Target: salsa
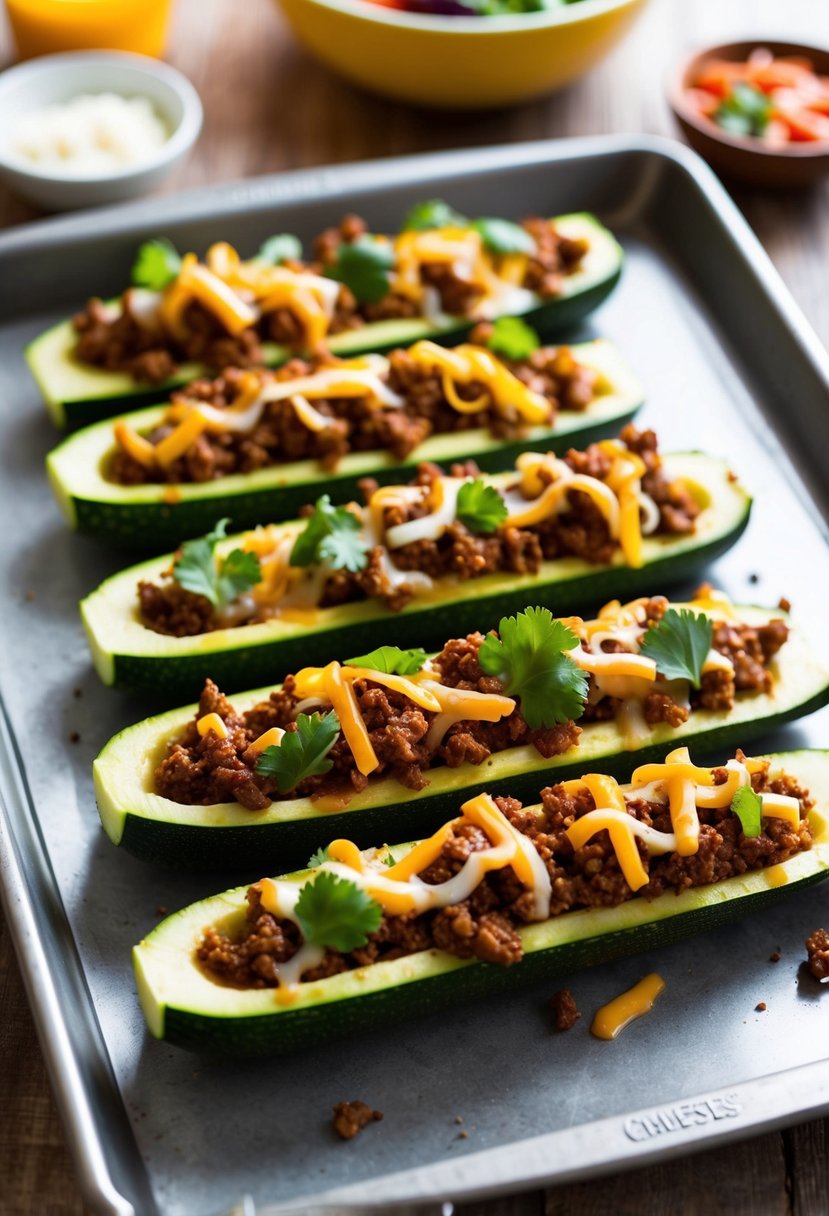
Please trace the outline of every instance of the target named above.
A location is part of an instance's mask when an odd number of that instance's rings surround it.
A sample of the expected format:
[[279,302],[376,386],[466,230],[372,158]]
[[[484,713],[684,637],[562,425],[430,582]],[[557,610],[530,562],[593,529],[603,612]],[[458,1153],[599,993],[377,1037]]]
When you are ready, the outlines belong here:
[[770,148],[829,140],[829,78],[816,74],[812,61],[804,57],[776,57],[767,48],[756,48],[745,62],[716,59],[707,60],[686,95],[699,116],[710,121],[729,135],[759,140]]
[[553,11],[579,1],[577,0],[371,0],[383,7],[419,14],[445,16],[498,16]]

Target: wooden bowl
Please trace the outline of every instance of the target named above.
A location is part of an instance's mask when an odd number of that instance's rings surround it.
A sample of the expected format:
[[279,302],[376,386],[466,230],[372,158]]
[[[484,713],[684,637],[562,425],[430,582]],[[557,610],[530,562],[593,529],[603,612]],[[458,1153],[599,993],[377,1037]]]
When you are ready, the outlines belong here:
[[711,47],[687,56],[677,67],[668,81],[668,99],[676,119],[690,145],[722,176],[758,186],[778,189],[803,188],[816,182],[829,171],[829,140],[789,145],[783,148],[767,148],[757,138],[730,135],[696,112],[687,95],[708,60],[746,61],[751,52],[759,47],[766,48],[776,57],[805,57],[811,60],[815,71],[821,75],[829,75],[829,50],[804,45],[758,38]]

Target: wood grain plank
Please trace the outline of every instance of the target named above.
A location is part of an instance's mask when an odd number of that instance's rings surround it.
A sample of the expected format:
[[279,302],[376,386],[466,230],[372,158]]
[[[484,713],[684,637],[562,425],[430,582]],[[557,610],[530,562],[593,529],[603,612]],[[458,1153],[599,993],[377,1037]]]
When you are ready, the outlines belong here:
[[792,1209],[794,1216],[825,1216],[829,1203],[829,1120],[816,1120],[810,1123],[792,1128],[783,1133],[783,1142],[787,1160]]
[[715,1213],[726,1213],[730,1216],[792,1216],[787,1189],[786,1163],[781,1134],[774,1133],[686,1158],[666,1162],[619,1176],[552,1189],[547,1192],[544,1216],[666,1216],[708,1216]]
[[47,1216],[81,1216],[83,1209],[74,1181],[73,1169],[49,1085],[5,919],[0,915],[0,1212],[5,1216],[31,1216],[35,1210]]

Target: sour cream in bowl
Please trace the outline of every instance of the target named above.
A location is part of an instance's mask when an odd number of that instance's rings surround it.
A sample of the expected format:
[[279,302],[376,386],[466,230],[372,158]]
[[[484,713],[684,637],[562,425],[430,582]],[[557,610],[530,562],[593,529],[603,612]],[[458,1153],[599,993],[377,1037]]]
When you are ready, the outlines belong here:
[[13,191],[48,210],[61,210],[120,201],[152,190],[190,150],[201,129],[202,107],[195,89],[180,73],[154,59],[116,52],[86,52],[46,56],[11,69],[0,76],[0,176]]

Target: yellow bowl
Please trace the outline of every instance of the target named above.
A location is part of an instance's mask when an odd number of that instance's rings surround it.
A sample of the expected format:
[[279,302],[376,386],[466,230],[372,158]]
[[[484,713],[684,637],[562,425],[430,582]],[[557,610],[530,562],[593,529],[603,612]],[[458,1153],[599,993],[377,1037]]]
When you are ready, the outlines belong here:
[[476,17],[423,15],[387,8],[366,0],[278,0],[300,42],[329,67],[365,89],[426,106],[472,109],[511,105],[562,87],[585,73],[617,43],[647,0],[582,0],[552,11],[504,16]]

